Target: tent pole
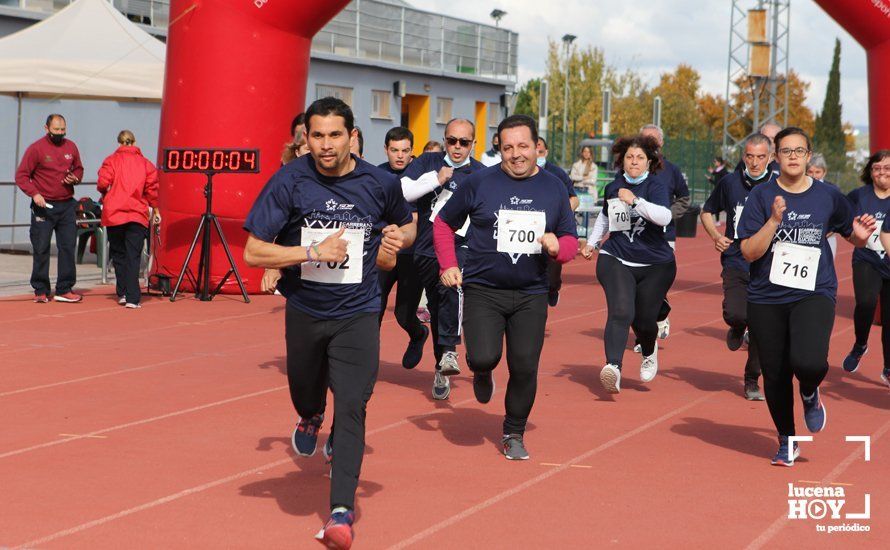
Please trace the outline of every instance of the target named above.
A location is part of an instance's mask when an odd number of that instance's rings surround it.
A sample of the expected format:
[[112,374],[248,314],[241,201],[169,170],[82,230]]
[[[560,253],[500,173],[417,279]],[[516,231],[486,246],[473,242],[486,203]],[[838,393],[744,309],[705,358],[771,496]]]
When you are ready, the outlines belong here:
[[[15,149],[15,168],[17,169],[20,162],[20,147],[21,139],[22,117],[22,102],[23,92],[17,92],[17,127]],[[16,224],[17,202],[17,198],[18,186],[13,184],[12,215],[12,224]],[[16,227],[11,227],[11,243],[10,248],[15,252],[15,243]]]

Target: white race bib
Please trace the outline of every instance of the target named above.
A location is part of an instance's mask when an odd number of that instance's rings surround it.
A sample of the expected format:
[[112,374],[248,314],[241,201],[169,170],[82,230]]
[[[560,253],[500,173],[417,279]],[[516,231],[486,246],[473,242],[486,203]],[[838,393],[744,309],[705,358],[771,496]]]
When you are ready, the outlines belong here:
[[[341,238],[347,241],[347,253],[344,262],[323,262],[317,263],[313,261],[301,263],[301,279],[309,281],[334,284],[361,284],[363,271],[363,247],[365,230],[357,228],[347,228]],[[319,243],[340,228],[309,228],[303,227],[301,231],[301,246],[310,246],[314,242]]]
[[499,210],[498,225],[497,251],[512,254],[540,254],[542,249],[538,239],[545,235],[546,220],[545,213],[537,211],[527,211],[505,210]]
[[630,207],[618,198],[608,200],[609,232],[622,231],[628,231],[631,229],[630,216]]
[[880,238],[883,222],[885,220],[876,221],[876,225],[875,229],[873,233],[869,238],[867,242],[866,247],[871,250],[878,252],[885,252],[884,248],[881,242]]
[[[429,220],[430,222],[434,222],[436,217],[447,202],[453,195],[451,191],[444,188],[439,194],[433,207]],[[470,220],[468,216],[466,220],[460,229],[455,232],[458,236],[465,237],[470,224]]]
[[804,246],[785,242],[778,242],[773,245],[773,256],[769,279],[774,284],[803,290],[814,291],[815,287],[821,250],[815,247]]

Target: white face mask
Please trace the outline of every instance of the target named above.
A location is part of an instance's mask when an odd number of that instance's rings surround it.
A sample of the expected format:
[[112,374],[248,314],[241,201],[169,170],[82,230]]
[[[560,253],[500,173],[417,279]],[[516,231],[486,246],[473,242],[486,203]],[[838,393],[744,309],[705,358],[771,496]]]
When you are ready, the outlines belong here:
[[467,165],[470,163],[470,159],[469,155],[459,164],[455,164],[451,157],[446,153],[444,157],[445,163],[450,167],[457,169]]
[[546,157],[539,157],[536,159],[536,163],[538,167],[543,168],[547,162]]
[[769,174],[768,165],[761,174],[761,175],[756,177],[750,174],[750,173],[747,167],[745,168],[744,173],[750,180],[755,181],[759,181],[763,179]]
[[627,182],[628,183],[634,185],[638,184],[644,181],[649,175],[649,171],[646,171],[636,178],[631,178],[626,172],[622,174]]

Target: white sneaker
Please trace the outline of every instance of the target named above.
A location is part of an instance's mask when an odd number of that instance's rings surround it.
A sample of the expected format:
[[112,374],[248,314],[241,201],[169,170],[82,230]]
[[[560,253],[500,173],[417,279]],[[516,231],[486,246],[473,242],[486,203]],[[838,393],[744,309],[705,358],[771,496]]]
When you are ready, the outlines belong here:
[[670,321],[667,317],[665,320],[657,323],[658,329],[658,338],[662,340],[667,339],[670,333]]
[[445,351],[443,354],[439,363],[440,373],[444,376],[452,376],[460,374],[460,370],[458,362],[458,354],[454,351]]
[[118,303],[120,305],[125,305],[127,302],[127,300],[125,296],[119,298]]
[[451,392],[450,379],[439,371],[435,371],[432,392],[433,398],[437,400],[444,400],[448,398]]
[[656,345],[652,354],[648,356],[643,356],[640,369],[640,377],[643,382],[650,382],[655,378],[658,369],[657,354],[657,345]]
[[140,304],[132,303],[126,303],[125,308],[130,309],[138,309],[142,307]]
[[640,344],[635,344],[633,348],[633,352],[636,353],[641,353],[641,351],[642,349]]
[[621,371],[616,365],[608,364],[602,368],[600,375],[601,385],[610,393],[619,393],[620,389]]

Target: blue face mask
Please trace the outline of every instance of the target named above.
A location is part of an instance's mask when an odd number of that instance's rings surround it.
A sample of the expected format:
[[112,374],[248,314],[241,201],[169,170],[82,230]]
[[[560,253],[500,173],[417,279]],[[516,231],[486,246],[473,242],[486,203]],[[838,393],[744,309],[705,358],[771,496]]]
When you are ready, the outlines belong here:
[[456,169],[468,165],[470,162],[470,157],[465,158],[464,161],[459,164],[455,164],[448,154],[446,153],[444,157],[444,161],[448,166]]
[[649,171],[646,171],[636,178],[632,178],[625,172],[623,175],[627,183],[634,185],[638,184],[644,181],[649,175]]
[[538,167],[543,168],[547,162],[546,157],[539,157],[536,159],[536,163]]
[[764,170],[760,176],[756,177],[752,176],[749,171],[747,167],[746,167],[744,171],[745,176],[749,179],[753,181],[759,181],[763,179],[767,176],[769,172],[768,167],[764,169]]

